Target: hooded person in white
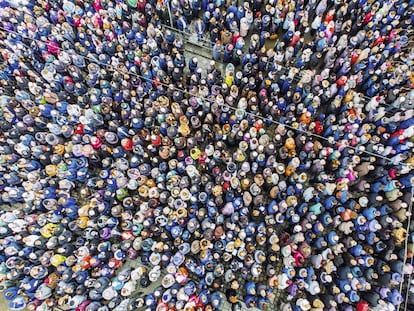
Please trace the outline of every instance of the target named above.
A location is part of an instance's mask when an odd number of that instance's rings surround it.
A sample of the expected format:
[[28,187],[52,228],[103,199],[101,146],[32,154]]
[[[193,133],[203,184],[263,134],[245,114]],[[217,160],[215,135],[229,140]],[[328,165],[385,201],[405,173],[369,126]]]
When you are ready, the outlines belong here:
[[324,14],[327,8],[327,0],[321,0],[316,8],[316,13],[317,15],[322,14]]
[[321,25],[322,20],[322,16],[324,15],[320,14],[316,16],[313,21],[311,25],[312,31],[315,32],[318,30]]

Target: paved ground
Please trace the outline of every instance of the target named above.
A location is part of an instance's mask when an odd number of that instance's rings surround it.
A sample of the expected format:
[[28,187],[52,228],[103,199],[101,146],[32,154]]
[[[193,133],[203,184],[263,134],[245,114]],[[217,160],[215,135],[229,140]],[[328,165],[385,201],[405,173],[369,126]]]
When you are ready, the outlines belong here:
[[8,308],[8,304],[6,302],[3,298],[2,296],[0,299],[0,310],[9,310]]

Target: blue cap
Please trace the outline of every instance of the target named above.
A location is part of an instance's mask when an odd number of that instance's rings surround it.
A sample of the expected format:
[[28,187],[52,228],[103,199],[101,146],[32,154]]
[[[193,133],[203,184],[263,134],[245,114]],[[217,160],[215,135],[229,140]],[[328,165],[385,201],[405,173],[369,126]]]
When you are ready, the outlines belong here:
[[185,259],[184,255],[180,252],[179,252],[175,253],[175,254],[172,259],[172,263],[176,266],[178,267],[182,265]]

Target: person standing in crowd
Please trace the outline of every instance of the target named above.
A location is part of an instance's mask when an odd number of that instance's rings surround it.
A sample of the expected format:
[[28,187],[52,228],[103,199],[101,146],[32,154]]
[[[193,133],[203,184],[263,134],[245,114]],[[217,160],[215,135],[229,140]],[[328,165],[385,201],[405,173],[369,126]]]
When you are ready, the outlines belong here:
[[194,23],[194,29],[197,35],[197,38],[199,41],[203,39],[205,34],[206,28],[204,22],[199,18],[197,18]]

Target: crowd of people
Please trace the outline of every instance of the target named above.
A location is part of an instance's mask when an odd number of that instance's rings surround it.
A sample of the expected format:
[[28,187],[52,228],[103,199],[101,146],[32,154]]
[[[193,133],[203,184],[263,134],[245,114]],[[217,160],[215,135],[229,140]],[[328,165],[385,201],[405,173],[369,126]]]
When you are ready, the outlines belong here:
[[[0,9],[0,288],[11,310],[74,310],[78,311],[173,310],[223,310],[224,298],[234,311],[253,307],[265,310],[274,302],[279,310],[393,310],[414,304],[414,284],[407,282],[413,273],[413,224],[411,220],[414,174],[414,86],[412,37],[414,21],[414,0],[263,0],[259,1],[139,0],[1,0]],[[167,24],[182,31],[197,33],[197,39],[210,41],[213,53],[206,69],[197,57],[187,57],[181,33],[163,28]],[[160,283],[150,294],[136,290]],[[217,65],[220,61],[229,64],[223,73]],[[131,268],[129,261],[139,261],[144,265]]]

